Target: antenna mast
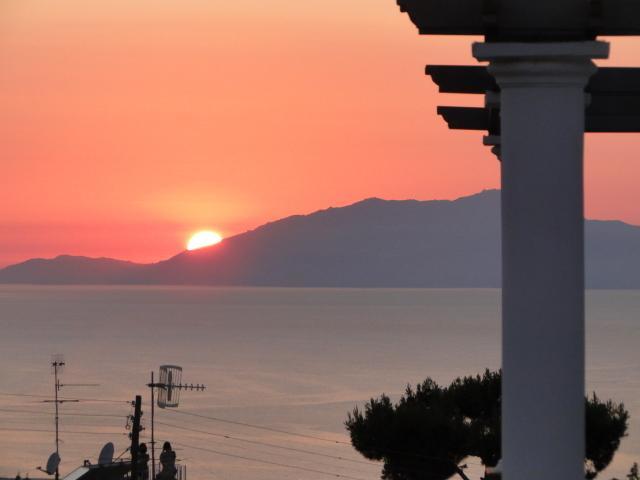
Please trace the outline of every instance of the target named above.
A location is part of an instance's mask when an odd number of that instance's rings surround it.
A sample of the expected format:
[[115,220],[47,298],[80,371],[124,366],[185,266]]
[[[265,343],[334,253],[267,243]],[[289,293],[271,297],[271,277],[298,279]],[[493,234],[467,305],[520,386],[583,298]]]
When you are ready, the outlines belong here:
[[204,391],[206,387],[204,384],[191,384],[181,383],[182,367],[174,365],[160,365],[159,382],[154,382],[154,371],[151,372],[151,382],[147,385],[151,391],[151,439],[152,461],[152,478],[155,479],[155,444],[154,429],[155,407],[155,390],[158,389],[157,402],[159,408],[173,408],[178,407],[180,394],[181,390]]
[[[60,389],[60,385],[58,376],[63,372],[65,364],[64,357],[60,353],[52,356],[51,364],[54,376],[54,393],[55,415],[55,437],[56,453],[59,458],[59,404],[65,400],[58,400],[58,393]],[[59,468],[56,464],[55,476],[55,480],[59,480]]]
[[43,400],[44,403],[54,403],[55,407],[55,453],[58,459],[55,471],[55,480],[59,480],[59,409],[59,405],[70,402],[76,403],[80,401],[76,399],[59,399],[59,395],[60,389],[64,386],[98,386],[98,384],[64,384],[60,383],[59,376],[63,373],[66,363],[62,354],[53,354],[50,363],[54,377],[54,400]]

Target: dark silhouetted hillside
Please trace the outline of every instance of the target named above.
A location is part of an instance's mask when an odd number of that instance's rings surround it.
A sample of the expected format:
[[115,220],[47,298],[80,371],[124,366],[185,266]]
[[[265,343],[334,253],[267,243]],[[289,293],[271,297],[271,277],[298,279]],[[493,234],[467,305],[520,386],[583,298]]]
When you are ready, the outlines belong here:
[[[61,257],[51,260],[33,260],[0,270],[0,283],[57,283],[190,284],[257,286],[378,287],[500,287],[500,255],[499,192],[494,190],[452,201],[393,201],[370,199],[345,207],[322,210],[309,215],[288,217],[225,240],[220,244],[199,250],[183,252],[165,261],[147,265],[103,259]],[[640,228],[619,222],[587,221],[587,286],[598,288],[640,288]]]
[[108,284],[129,283],[129,279],[134,273],[146,268],[146,265],[136,264],[131,262],[104,258],[91,258],[79,256],[61,255],[52,259],[31,259],[24,262],[6,267],[0,271],[0,282],[7,283],[61,284]]

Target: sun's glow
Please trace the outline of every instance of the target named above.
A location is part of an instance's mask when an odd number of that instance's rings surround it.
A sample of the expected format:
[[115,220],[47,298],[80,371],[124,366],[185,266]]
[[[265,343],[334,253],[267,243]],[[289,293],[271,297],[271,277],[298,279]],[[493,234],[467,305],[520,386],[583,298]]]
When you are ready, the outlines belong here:
[[187,250],[194,250],[205,247],[213,245],[220,243],[223,239],[221,235],[213,231],[199,231],[191,236],[187,244]]

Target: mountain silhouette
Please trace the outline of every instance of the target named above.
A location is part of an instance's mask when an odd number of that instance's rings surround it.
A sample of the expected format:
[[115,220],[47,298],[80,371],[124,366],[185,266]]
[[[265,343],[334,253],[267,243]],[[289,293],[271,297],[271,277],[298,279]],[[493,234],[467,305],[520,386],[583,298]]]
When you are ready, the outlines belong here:
[[[291,216],[229,238],[214,246],[183,252],[167,260],[152,264],[138,264],[116,260],[63,256],[48,260],[35,259],[0,269],[0,283],[65,284],[156,284],[311,287],[399,287],[465,288],[500,287],[500,193],[494,189],[452,201],[385,200],[372,198],[344,207],[323,210],[307,215]],[[616,221],[586,221],[587,286],[591,288],[640,288],[640,228]]]
[[136,276],[134,272],[140,272],[145,269],[147,265],[107,258],[94,258],[66,255],[61,255],[52,259],[31,259],[24,262],[6,267],[0,271],[0,283],[64,284],[109,284],[130,283],[130,279]]

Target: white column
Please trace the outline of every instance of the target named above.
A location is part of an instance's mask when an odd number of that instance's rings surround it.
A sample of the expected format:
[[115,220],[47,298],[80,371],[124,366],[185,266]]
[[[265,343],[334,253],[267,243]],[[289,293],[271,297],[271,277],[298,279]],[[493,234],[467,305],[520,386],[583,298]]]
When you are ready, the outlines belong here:
[[502,391],[502,455],[504,480],[584,480],[584,283],[583,144],[585,117],[585,87],[589,78],[597,70],[590,59],[608,57],[608,44],[601,42],[568,42],[564,43],[483,43],[474,45],[473,54],[479,61],[490,61],[489,69],[500,85],[501,127],[503,304],[502,351],[503,378]]

